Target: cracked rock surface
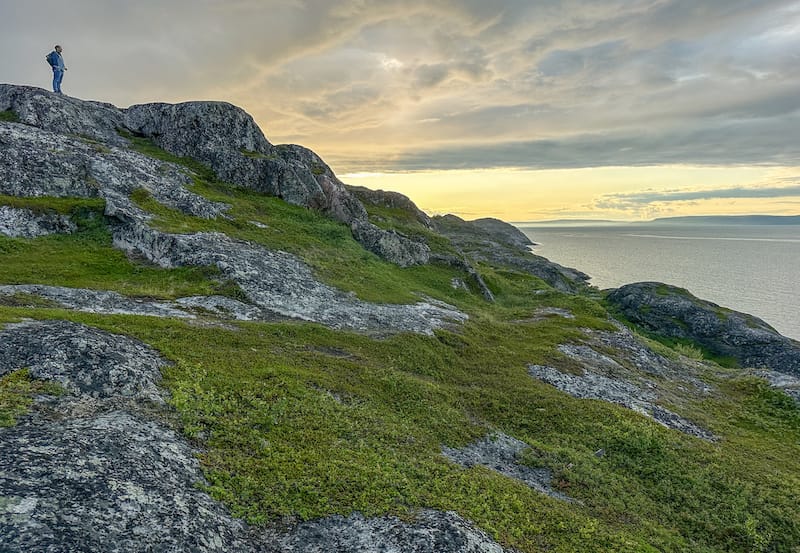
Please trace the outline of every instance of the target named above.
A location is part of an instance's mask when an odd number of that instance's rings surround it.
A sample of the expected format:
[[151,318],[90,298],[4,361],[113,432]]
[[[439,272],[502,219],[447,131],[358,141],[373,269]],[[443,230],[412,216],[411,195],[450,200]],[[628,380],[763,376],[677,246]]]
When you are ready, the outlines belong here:
[[145,405],[163,405],[163,395],[157,386],[164,361],[156,352],[136,340],[65,321],[11,323],[0,334],[0,367],[3,373],[29,366],[31,377],[60,382],[69,393],[57,398],[42,398],[32,414],[21,418],[16,426],[0,429],[0,531],[3,552],[60,551],[115,552],[191,551],[220,553],[228,551],[254,551],[243,523],[229,516],[224,509],[196,486],[203,481],[198,462],[186,441],[147,413]]
[[39,214],[27,209],[20,209],[7,206],[0,206],[0,235],[16,238],[31,238],[53,234],[68,234],[75,231],[77,227],[69,218],[63,215],[52,213]]
[[506,476],[521,481],[532,488],[551,497],[562,500],[571,501],[569,497],[552,489],[551,484],[552,476],[551,471],[545,468],[534,468],[526,466],[520,463],[520,458],[523,452],[529,448],[528,444],[502,433],[496,432],[487,436],[460,449],[443,446],[442,451],[443,455],[453,462],[466,468],[470,468],[477,465],[486,467]]
[[308,266],[296,257],[285,252],[268,250],[261,246],[233,239],[221,233],[201,233],[189,235],[179,235],[160,232],[139,224],[120,210],[116,216],[131,223],[119,227],[114,234],[115,245],[123,250],[134,252],[163,267],[174,267],[184,265],[212,265],[217,267],[224,276],[236,282],[251,302],[259,307],[284,316],[321,323],[332,328],[366,331],[433,333],[434,329],[466,320],[466,315],[450,306],[431,301],[425,301],[410,305],[375,304],[361,301],[351,295],[319,282]]
[[322,553],[513,553],[498,544],[485,533],[455,513],[424,510],[417,514],[412,524],[394,517],[366,518],[357,514],[348,517],[334,516],[300,524],[288,533],[271,535],[268,540],[273,543],[268,548],[269,553],[287,552]]
[[539,365],[530,365],[527,370],[531,376],[543,381],[576,398],[600,400],[620,405],[652,419],[664,426],[703,439],[712,441],[716,438],[711,433],[674,413],[653,403],[657,398],[656,393],[641,388],[629,382],[586,371],[581,376],[564,373],[555,368]]

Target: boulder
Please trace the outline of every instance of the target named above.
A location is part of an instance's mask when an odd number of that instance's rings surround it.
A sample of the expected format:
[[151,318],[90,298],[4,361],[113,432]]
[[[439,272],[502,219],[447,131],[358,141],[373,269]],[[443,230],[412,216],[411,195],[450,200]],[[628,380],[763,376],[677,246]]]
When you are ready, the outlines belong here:
[[661,337],[672,339],[691,340],[715,355],[734,358],[739,364],[745,367],[768,369],[787,374],[800,375],[800,343],[783,336],[762,320],[750,315],[730,310],[697,298],[684,289],[656,282],[643,282],[626,285],[611,292],[607,299],[626,319],[647,331]]

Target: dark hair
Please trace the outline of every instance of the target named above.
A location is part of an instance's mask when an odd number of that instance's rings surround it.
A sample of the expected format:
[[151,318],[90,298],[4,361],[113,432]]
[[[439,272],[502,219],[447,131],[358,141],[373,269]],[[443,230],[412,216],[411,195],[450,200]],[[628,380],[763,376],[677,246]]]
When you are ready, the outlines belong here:
[[55,45],[54,49],[58,49],[62,47],[61,46],[57,44],[58,45]]

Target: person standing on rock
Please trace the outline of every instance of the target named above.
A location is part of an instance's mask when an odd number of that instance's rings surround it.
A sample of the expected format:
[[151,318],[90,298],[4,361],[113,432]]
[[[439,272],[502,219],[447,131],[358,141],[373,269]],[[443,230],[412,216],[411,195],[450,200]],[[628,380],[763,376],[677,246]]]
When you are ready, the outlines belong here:
[[61,53],[63,48],[59,45],[56,45],[53,51],[46,56],[47,61],[51,67],[53,72],[53,91],[60,94],[62,93],[61,88],[61,83],[63,79],[63,73],[67,70]]

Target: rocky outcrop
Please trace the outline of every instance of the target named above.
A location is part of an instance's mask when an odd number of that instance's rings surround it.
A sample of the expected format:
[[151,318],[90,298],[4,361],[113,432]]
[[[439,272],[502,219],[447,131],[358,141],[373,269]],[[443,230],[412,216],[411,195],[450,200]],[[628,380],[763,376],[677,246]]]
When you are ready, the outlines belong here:
[[224,276],[237,283],[249,300],[258,307],[288,317],[320,323],[333,328],[382,333],[413,332],[432,334],[434,329],[466,320],[467,316],[450,306],[429,300],[411,305],[372,304],[323,284],[316,280],[310,268],[295,256],[284,252],[268,250],[261,246],[233,239],[219,233],[202,233],[187,235],[163,233],[137,223],[135,218],[129,218],[130,206],[125,211],[110,203],[109,212],[124,223],[118,226],[114,233],[114,242],[117,247],[144,257],[165,268],[187,265],[216,266]]
[[31,210],[14,208],[7,206],[0,206],[0,235],[14,238],[18,237],[30,238],[52,234],[68,234],[75,231],[77,227],[68,217],[55,213],[37,213]]
[[243,523],[229,516],[224,508],[197,487],[204,481],[189,444],[168,427],[154,419],[152,412],[165,404],[158,384],[164,360],[150,348],[134,340],[69,322],[48,321],[13,324],[0,331],[0,374],[29,367],[32,377],[60,382],[68,393],[59,397],[42,397],[31,415],[21,418],[16,426],[0,429],[0,530],[3,551],[18,553],[37,551],[145,552],[175,550],[205,553],[233,551],[255,552]]
[[456,513],[423,510],[410,522],[393,517],[367,519],[357,513],[348,517],[335,516],[299,524],[288,533],[269,535],[267,541],[273,544],[266,550],[270,553],[297,552],[312,553],[513,553],[495,542],[492,538]]
[[347,187],[362,203],[382,207],[399,210],[406,213],[409,219],[417,222],[429,229],[433,229],[433,223],[430,217],[424,212],[417,207],[415,203],[406,196],[397,192],[378,190],[373,190],[359,186],[348,185]]
[[[208,200],[188,189],[192,181],[181,166],[156,160],[123,147],[100,145],[84,138],[64,135],[23,124],[0,124],[0,193],[17,196],[100,197],[106,200],[105,214],[113,224],[114,245],[163,266],[213,265],[242,288],[256,309],[235,309],[244,317],[258,316],[260,320],[273,320],[276,315],[317,322],[333,327],[381,333],[400,331],[432,333],[433,329],[466,319],[464,315],[451,307],[427,301],[411,305],[377,305],[367,303],[318,282],[307,265],[291,254],[270,251],[263,247],[234,240],[220,234],[177,235],[158,231],[150,227],[151,215],[137,206],[131,198],[133,192],[143,190],[160,204],[193,216],[209,219],[225,217],[229,206]],[[373,232],[376,228],[366,223],[354,234],[370,233],[374,249],[402,265],[412,265],[427,257],[427,246],[403,240],[393,233],[381,231]],[[111,301],[125,311],[143,310],[145,306],[124,306],[117,298]],[[63,293],[55,301],[73,308]],[[150,305],[150,315],[162,308]],[[292,150],[299,160],[304,154]],[[242,127],[249,120],[242,114]],[[107,305],[104,299],[97,306]]]
[[148,104],[132,106],[125,111],[125,126],[133,132],[152,139],[158,146],[175,155],[193,158],[206,164],[223,180],[264,193],[279,197],[290,203],[318,210],[350,226],[354,236],[364,247],[387,260],[402,266],[417,265],[427,263],[429,250],[427,246],[381,229],[369,223],[364,207],[345,187],[325,162],[311,150],[297,145],[274,146],[267,141],[251,117],[238,107],[222,102],[188,102],[180,104]]
[[450,239],[453,244],[469,257],[473,259],[511,268],[528,273],[541,279],[558,290],[572,293],[585,289],[589,277],[577,270],[563,267],[544,258],[531,253],[528,246],[533,245],[528,238],[513,226],[495,219],[482,219],[475,221],[465,221],[452,214],[432,219],[437,230]]
[[[10,110],[16,113],[21,124],[0,124],[7,134],[26,135],[25,125],[49,132],[54,144],[42,149],[37,146],[34,158],[25,163],[25,156],[18,147],[6,148],[0,135],[0,150],[9,150],[0,162],[15,172],[5,181],[28,176],[25,180],[34,181],[37,176],[46,176],[45,186],[37,195],[49,194],[51,190],[63,196],[82,187],[80,197],[98,195],[93,189],[95,172],[101,168],[83,159],[64,160],[64,153],[72,153],[72,144],[65,144],[66,140],[79,141],[99,154],[108,154],[109,147],[126,148],[131,142],[120,133],[128,132],[151,139],[156,145],[177,156],[191,157],[208,165],[221,178],[234,184],[279,197],[291,203],[318,210],[358,230],[354,235],[357,240],[370,239],[363,245],[377,255],[402,266],[423,264],[429,261],[429,247],[394,233],[382,240],[373,238],[386,232],[370,224],[364,208],[336,177],[330,168],[312,151],[297,145],[274,146],[269,143],[251,117],[241,109],[223,102],[189,102],[175,105],[159,103],[138,105],[122,110],[112,105],[85,101],[31,87],[0,84],[0,111]],[[170,180],[187,181],[186,168],[176,168],[181,176],[167,175]],[[123,181],[129,186],[136,186],[136,178]],[[113,154],[119,155],[121,151],[113,149]]]
[[0,176],[0,193],[23,197],[53,196],[58,197],[105,198],[114,197],[131,204],[130,195],[136,190],[143,189],[161,204],[194,216],[211,219],[224,215],[228,205],[210,201],[188,190],[190,180],[181,167],[156,160],[127,149],[114,146],[101,146],[81,138],[58,134],[30,126],[15,124],[0,124],[0,167],[4,168]]
[[109,145],[124,147],[130,143],[119,134],[119,130],[125,128],[123,112],[111,104],[81,100],[64,95],[55,94],[36,87],[0,84],[0,111],[12,111],[16,113],[21,123],[62,135],[68,135],[87,138]]
[[690,340],[717,356],[733,358],[744,367],[763,368],[800,377],[800,343],[783,336],[763,321],[753,316],[722,308],[715,304],[695,297],[685,290],[661,283],[644,282],[626,285],[610,293],[607,297],[608,302],[626,319],[650,333],[669,339]]
[[370,223],[364,223],[360,221],[356,221],[351,224],[351,230],[357,241],[370,251],[383,258],[389,260],[402,267],[406,267],[428,263],[431,259],[431,252],[427,244],[410,239],[392,230],[383,230]]
[[453,462],[463,467],[483,466],[509,477],[520,481],[539,492],[554,498],[568,501],[572,501],[569,497],[552,489],[551,485],[552,477],[551,470],[544,468],[532,468],[521,463],[522,454],[530,447],[523,442],[500,432],[496,432],[472,443],[461,449],[442,447],[442,452],[444,456]]
[[586,371],[581,375],[576,375],[564,373],[555,368],[539,365],[530,365],[527,370],[531,376],[543,381],[576,398],[600,400],[620,405],[654,420],[662,425],[696,437],[711,441],[715,440],[713,434],[676,414],[654,403],[657,398],[655,393],[618,378],[611,378],[592,372]]
[[0,332],[0,375],[29,367],[31,377],[58,382],[67,390],[63,396],[40,396],[31,414],[21,417],[15,426],[0,429],[0,533],[4,553],[27,553],[33,551],[90,551],[94,553],[173,551],[258,553],[292,551],[407,551],[423,553],[502,553],[506,550],[458,514],[424,510],[412,521],[388,517],[367,519],[355,513],[347,518],[336,516],[305,522],[294,527],[254,532],[200,489],[205,482],[191,446],[162,421],[167,417],[163,393],[158,387],[161,369],[167,363],[152,349],[136,340],[65,321],[30,322],[9,325]]
[[514,226],[501,220],[494,218],[483,218],[470,221],[468,225],[481,230],[488,235],[494,237],[496,241],[511,246],[518,248],[521,252],[529,252],[531,246],[535,245],[527,236]]

